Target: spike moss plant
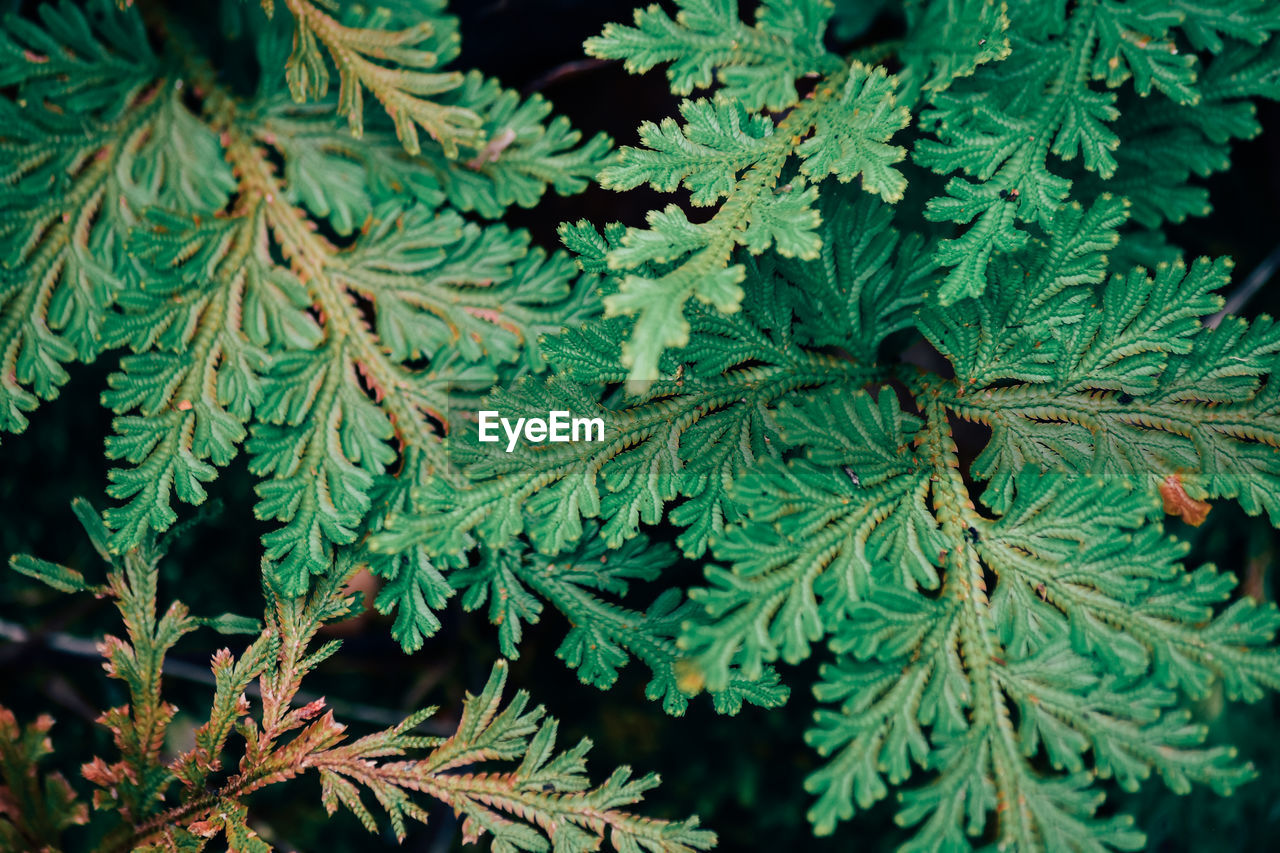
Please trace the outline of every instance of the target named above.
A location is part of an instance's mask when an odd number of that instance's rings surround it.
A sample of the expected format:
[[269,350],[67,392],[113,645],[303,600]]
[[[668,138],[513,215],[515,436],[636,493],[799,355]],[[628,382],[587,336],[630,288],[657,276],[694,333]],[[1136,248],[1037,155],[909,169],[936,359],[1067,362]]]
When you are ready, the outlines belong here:
[[[633,657],[648,674],[644,694],[672,716],[707,694],[715,712],[812,704],[809,823],[822,836],[893,795],[906,849],[1131,850],[1145,837],[1114,797],[1157,776],[1178,795],[1199,783],[1224,796],[1257,774],[1245,755],[1209,739],[1196,701],[1212,695],[1253,703],[1280,687],[1279,613],[1228,571],[1190,561],[1189,532],[1224,503],[1280,526],[1280,325],[1222,314],[1230,261],[1182,258],[1167,226],[1211,214],[1204,178],[1230,166],[1231,142],[1258,134],[1257,102],[1280,96],[1280,6],[1268,0],[761,0],[684,0],[642,8],[585,42],[589,56],[666,77],[679,102],[670,115],[640,116],[635,146],[582,136],[538,95],[526,97],[458,64],[459,28],[440,0],[223,0],[207,4],[54,0],[24,4],[0,25],[0,430],[19,434],[83,361],[109,365],[101,403],[113,412],[104,514],[76,505],[107,579],[29,556],[11,566],[63,593],[87,593],[116,604],[126,629],[100,646],[122,700],[98,717],[111,741],[68,779],[45,715],[25,722],[0,703],[0,843],[7,849],[269,850],[250,809],[257,790],[314,776],[323,806],[402,837],[435,800],[458,815],[460,836],[501,850],[687,853],[716,843],[694,818],[648,819],[629,810],[657,780],[619,769],[598,785],[585,776],[586,743],[557,752],[555,724],[521,692],[504,701],[504,660],[440,737],[421,734],[431,710],[361,737],[300,686],[339,646],[316,638],[361,607],[347,584],[372,574],[374,607],[407,654],[440,631],[449,601],[487,613],[503,657],[518,657],[526,628],[554,610],[569,622],[556,654],[587,684],[609,689]],[[241,454],[255,485],[225,512],[262,520],[263,621],[158,608],[161,542]],[[553,252],[502,221],[509,212],[595,181],[620,193],[644,186],[673,198],[638,224],[565,222]],[[164,659],[182,637],[205,627],[249,636],[212,656],[210,709],[187,750],[172,750]],[[604,425],[593,441],[483,440],[480,410],[528,421],[563,411]]]

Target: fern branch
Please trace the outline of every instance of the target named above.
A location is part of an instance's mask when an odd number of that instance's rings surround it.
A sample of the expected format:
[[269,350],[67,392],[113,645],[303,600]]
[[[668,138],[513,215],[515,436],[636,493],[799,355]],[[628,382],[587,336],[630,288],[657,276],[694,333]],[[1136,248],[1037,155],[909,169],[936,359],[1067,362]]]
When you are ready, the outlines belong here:
[[337,67],[340,77],[339,112],[347,116],[353,135],[361,137],[364,127],[362,100],[365,88],[374,95],[394,122],[398,136],[408,153],[417,155],[421,150],[417,130],[419,126],[441,145],[447,157],[455,157],[460,145],[478,147],[482,139],[479,116],[467,108],[435,102],[428,98],[456,89],[463,81],[459,72],[432,72],[438,61],[434,53],[415,48],[433,31],[430,19],[398,32],[346,27],[309,0],[284,0],[295,21],[294,51],[287,66],[289,85],[295,101],[324,96],[328,86],[328,70],[316,47],[322,44]]
[[[784,257],[816,258],[819,250],[816,184],[830,174],[845,182],[861,176],[863,188],[890,201],[900,199],[906,182],[893,165],[905,155],[887,140],[907,123],[908,112],[896,102],[897,81],[879,68],[844,63],[821,48],[830,7],[805,0],[779,0],[762,4],[754,28],[740,23],[735,2],[719,6],[688,0],[674,22],[656,8],[637,12],[635,29],[612,25],[586,45],[592,55],[626,59],[630,70],[644,70],[669,59],[681,57],[669,70],[674,90],[683,94],[709,84],[715,67],[728,89],[714,101],[687,101],[682,104],[683,129],[672,119],[641,125],[642,148],[623,148],[619,162],[601,173],[604,186],[626,190],[644,183],[668,193],[682,184],[692,191],[693,203],[702,207],[723,201],[708,222],[692,223],[675,205],[648,214],[648,229],[631,229],[609,255],[610,268],[629,273],[605,302],[608,313],[637,317],[622,357],[631,390],[638,393],[657,378],[662,352],[688,344],[690,328],[685,306],[695,299],[728,314],[740,309],[744,268],[731,260],[738,245],[757,255],[772,246]],[[793,82],[802,73],[823,77],[809,95],[798,100]],[[789,110],[777,123],[756,112],[764,104]],[[779,64],[770,53],[783,43],[790,43],[795,58]],[[647,265],[665,265],[653,273],[640,268]]]

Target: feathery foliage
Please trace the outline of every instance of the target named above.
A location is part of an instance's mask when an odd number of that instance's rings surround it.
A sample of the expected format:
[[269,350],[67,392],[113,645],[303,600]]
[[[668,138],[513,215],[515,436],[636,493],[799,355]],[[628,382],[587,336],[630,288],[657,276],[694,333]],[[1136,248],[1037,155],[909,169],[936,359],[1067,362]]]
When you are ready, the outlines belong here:
[[[229,850],[264,851],[271,849],[248,824],[247,798],[258,790],[312,774],[319,778],[324,809],[351,811],[371,833],[380,823],[362,796],[371,793],[398,840],[405,837],[407,820],[426,821],[427,813],[414,794],[424,794],[446,804],[462,817],[462,834],[469,842],[491,837],[493,850],[544,851],[551,847],[581,853],[599,849],[606,838],[617,851],[687,853],[712,846],[715,835],[697,827],[696,819],[674,822],[643,818],[625,810],[658,782],[655,775],[632,778],[629,768],[619,768],[601,785],[592,786],[585,775],[586,739],[565,751],[556,751],[557,723],[521,691],[503,702],[507,665],[498,662],[480,693],[467,696],[456,730],[445,738],[414,733],[437,709],[426,707],[387,729],[354,738],[321,699],[303,703],[297,698],[307,675],[338,650],[339,641],[315,642],[324,624],[349,616],[359,606],[346,586],[359,567],[352,562],[327,575],[303,597],[283,598],[270,594],[262,624],[238,617],[199,618],[178,601],[159,613],[157,598],[159,552],[152,541],[116,557],[108,551],[109,533],[85,502],[75,508],[108,567],[105,584],[93,584],[75,570],[27,556],[14,557],[11,567],[65,592],[85,592],[114,601],[124,623],[125,637],[108,636],[101,644],[107,675],[125,682],[129,702],[104,712],[98,722],[109,730],[117,757],[94,756],[80,773],[94,787],[92,815],[63,776],[51,773],[38,785],[37,764],[47,752],[48,716],[20,731],[12,713],[0,707],[0,729],[4,734],[0,831],[15,849],[58,849],[68,828],[88,823],[103,830],[94,850],[201,850],[221,836]],[[238,656],[225,647],[211,658],[214,688],[209,719],[195,731],[195,747],[172,758],[165,755],[166,730],[178,709],[163,699],[164,657],[182,638],[203,625],[242,632],[246,625],[256,636]],[[251,702],[245,691],[256,682],[261,702]]]
[[[934,99],[921,115],[921,127],[930,133],[915,146],[915,161],[943,175],[960,173],[948,181],[945,194],[928,201],[927,218],[968,225],[963,233],[939,246],[938,263],[951,269],[939,290],[945,303],[983,293],[993,253],[1013,251],[1025,242],[1030,224],[1044,229],[1071,196],[1073,181],[1059,161],[1076,161],[1110,192],[1109,181],[1120,176],[1117,150],[1156,174],[1171,168],[1169,153],[1147,160],[1141,145],[1129,148],[1113,126],[1121,113],[1116,104],[1120,93],[1139,95],[1147,115],[1182,111],[1185,117],[1175,123],[1185,142],[1171,158],[1183,159],[1171,176],[1182,185],[1188,176],[1221,168],[1221,143],[1227,139],[1257,132],[1249,117],[1233,123],[1215,115],[1211,136],[1189,137],[1225,95],[1212,70],[1218,59],[1205,70],[1196,52],[1214,56],[1228,49],[1248,51],[1280,26],[1280,9],[1266,2],[1175,3],[1105,0],[1068,5],[1016,2],[1008,4],[1010,57],[987,66]],[[1277,95],[1275,74],[1263,65],[1249,67],[1231,82],[1231,96]],[[1204,208],[1195,211],[1175,208],[1167,215],[1175,220]]]
[[[635,581],[654,581],[673,561],[674,553],[640,539],[611,550],[599,539],[587,539],[575,550],[554,559],[513,549],[487,550],[479,565],[452,574],[451,583],[461,591],[463,608],[474,611],[488,603],[490,620],[499,627],[500,648],[506,657],[518,657],[523,622],[537,623],[547,602],[569,621],[570,628],[556,655],[577,672],[581,681],[605,689],[614,684],[621,669],[633,656],[651,671],[644,695],[660,702],[667,713],[680,716],[688,706],[690,692],[675,641],[683,624],[698,612],[675,588],[668,588],[643,610],[631,609],[607,596],[624,596]],[[731,676],[713,695],[717,712],[736,714],[745,702],[764,707],[775,707],[786,700],[786,690],[778,686],[776,674],[767,669],[751,680]]]
[[[182,14],[158,23],[171,46],[154,50],[140,12],[98,0],[83,8],[68,2],[40,6],[40,22],[11,17],[0,34],[9,63],[2,82],[18,94],[1,102],[6,114],[3,243],[4,426],[19,431],[38,398],[51,398],[67,376],[62,363],[128,347],[102,401],[118,415],[106,451],[116,462],[109,494],[123,503],[106,512],[115,550],[124,551],[176,522],[176,503],[199,504],[216,473],[246,447],[261,483],[256,514],[281,525],[265,541],[277,589],[294,596],[334,564],[334,547],[355,543],[370,515],[378,480],[394,469],[411,481],[446,475],[441,444],[452,395],[482,390],[502,374],[543,368],[535,340],[589,314],[592,304],[566,257],[531,249],[525,233],[465,221],[460,211],[495,217],[510,204],[532,205],[548,188],[574,193],[595,173],[609,144],[602,136],[585,143],[537,97],[523,101],[480,75],[431,71],[457,54],[457,27],[434,3],[369,29],[352,9],[335,18],[308,0],[285,3],[289,15],[242,9],[244,31],[222,47],[264,69],[247,99],[205,62]],[[361,93],[367,89],[384,105],[394,122],[361,119]],[[336,103],[326,101],[329,54],[343,83]],[[334,124],[334,109],[349,117],[354,138]],[[323,230],[347,238],[340,247]]]
[[[888,140],[909,120],[907,110],[896,104],[896,80],[881,69],[843,61],[822,48],[830,5],[816,0],[780,0],[762,3],[754,27],[741,24],[735,3],[690,3],[674,21],[655,6],[636,11],[635,27],[608,26],[601,36],[586,43],[591,56],[626,59],[628,70],[642,71],[674,58],[668,72],[674,92],[683,96],[713,83],[713,68],[724,87],[713,99],[686,100],[681,106],[682,125],[671,118],[640,126],[640,148],[623,148],[620,161],[601,173],[604,186],[623,190],[647,184],[664,193],[685,187],[694,206],[718,206],[710,220],[693,224],[676,204],[650,214],[647,229],[630,229],[607,257],[610,268],[629,271],[605,305],[612,314],[632,314],[637,318],[621,357],[633,387],[656,379],[662,350],[687,345],[691,334],[685,308],[692,298],[731,314],[743,301],[744,265],[732,262],[735,247],[744,246],[755,255],[773,246],[779,255],[813,260],[821,249],[816,184],[830,174],[845,182],[860,177],[863,189],[890,201],[900,200],[906,182],[895,165],[906,153]],[[802,99],[795,85],[798,79],[818,75],[816,87]],[[641,273],[645,264],[670,265],[659,272]],[[762,110],[786,111],[776,122]]]
[[[679,117],[641,124],[640,141],[601,175],[606,186],[688,190],[690,204],[718,209],[695,225],[676,204],[650,214],[648,228],[564,226],[561,234],[588,274],[600,275],[607,315],[548,343],[554,373],[497,391],[486,406],[516,415],[562,408],[604,419],[604,442],[494,447],[468,432],[453,452],[471,483],[430,485],[371,542],[381,552],[420,546],[433,556],[527,540],[555,566],[595,539],[630,555],[654,525],[677,528],[680,549],[708,564],[678,638],[686,689],[722,690],[822,652],[818,714],[806,737],[824,762],[808,779],[813,829],[823,835],[898,789],[909,850],[967,849],[983,838],[1021,850],[1136,849],[1144,839],[1129,817],[1102,810],[1104,778],[1132,791],[1154,771],[1178,794],[1198,781],[1225,795],[1254,775],[1230,747],[1211,745],[1185,704],[1215,691],[1249,702],[1280,686],[1276,609],[1235,595],[1235,578],[1210,566],[1183,567],[1187,545],[1162,527],[1165,513],[1196,526],[1221,499],[1279,521],[1280,415],[1273,378],[1280,342],[1270,318],[1213,320],[1231,272],[1228,260],[1185,263],[1149,229],[1208,210],[1192,179],[1226,167],[1228,141],[1257,133],[1252,98],[1275,96],[1272,6],[1251,3],[907,4],[903,41],[841,57],[826,48],[829,3],[763,2],[754,27],[739,21],[735,4],[684,0],[674,18],[652,6],[587,45],[641,73],[664,63],[675,95],[717,86],[710,98],[682,102]],[[945,187],[897,169],[904,143],[917,164],[952,177]],[[953,431],[963,421],[983,427],[961,451]],[[514,596],[525,617],[538,612],[531,596]],[[894,75],[871,62],[893,56]]]
[[[721,714],[787,701],[791,666],[816,657],[809,822],[825,835],[894,793],[907,850],[1137,850],[1146,836],[1107,794],[1138,789],[1154,771],[1178,795],[1197,783],[1226,796],[1255,774],[1233,747],[1211,741],[1195,704],[1213,696],[1253,703],[1280,686],[1277,609],[1227,571],[1190,559],[1187,533],[1224,504],[1280,525],[1280,329],[1271,318],[1220,317],[1231,261],[1183,258],[1165,226],[1212,212],[1203,179],[1230,166],[1231,143],[1258,134],[1257,101],[1280,98],[1280,7],[1269,0],[868,0],[761,0],[748,22],[734,0],[685,0],[644,7],[585,43],[588,55],[668,79],[675,115],[638,118],[638,139],[614,155],[605,136],[585,140],[543,100],[454,67],[460,34],[441,3],[226,2],[216,14],[178,4],[57,0],[0,24],[0,428],[14,432],[68,380],[67,364],[123,351],[101,400],[114,414],[106,523],[78,508],[110,569],[105,585],[32,557],[13,564],[57,589],[115,600],[130,630],[102,648],[129,701],[103,715],[118,754],[88,763],[92,816],[64,776],[40,771],[50,721],[0,713],[0,841],[52,845],[89,820],[108,849],[198,849],[220,835],[231,849],[262,849],[243,799],[260,788],[315,770],[325,806],[378,826],[360,792],[371,791],[398,839],[434,797],[461,816],[463,838],[492,837],[494,850],[694,851],[715,843],[694,821],[648,821],[623,810],[654,783],[623,770],[591,788],[580,747],[555,753],[556,726],[521,693],[504,705],[505,663],[467,704],[451,738],[414,735],[429,713],[354,739],[320,702],[300,702],[299,681],[337,648],[313,643],[321,626],[354,611],[346,583],[366,570],[377,580],[373,601],[406,651],[421,650],[451,607],[487,613],[503,656],[517,658],[529,627],[558,611],[568,623],[556,653],[582,682],[607,690],[633,658],[649,673],[643,694],[673,716],[704,691]],[[256,485],[255,515],[273,526],[263,539],[265,624],[242,652],[215,655],[213,709],[192,750],[174,759],[162,749],[174,709],[161,698],[164,654],[196,627],[246,628],[245,619],[155,612],[157,540],[243,450]],[[612,191],[648,187],[673,198],[639,226],[581,221],[559,227],[566,252],[549,253],[497,219],[596,180]],[[564,412],[602,424],[598,439],[481,441],[480,410],[515,420]],[[692,560],[704,579],[681,589]]]
[[[1089,210],[1068,206],[1056,216],[1048,240],[997,260],[985,294],[962,312],[925,303],[908,261],[930,255],[920,243],[900,248],[881,203],[866,199],[827,220],[849,230],[833,240],[829,265],[745,260],[756,287],[771,287],[730,319],[706,309],[708,335],[691,343],[681,379],[657,383],[628,408],[599,407],[611,429],[604,444],[488,455],[466,469],[477,482],[453,500],[436,493],[374,545],[396,548],[403,537],[444,553],[465,544],[468,527],[485,542],[503,543],[523,528],[548,553],[564,548],[568,531],[590,534],[579,518],[602,517],[605,543],[633,543],[641,522],[676,524],[687,552],[717,557],[680,636],[692,679],[715,691],[766,674],[771,661],[799,662],[824,643],[835,656],[815,690],[838,709],[821,712],[808,740],[831,762],[811,776],[814,828],[824,833],[923,769],[940,775],[905,798],[900,820],[921,826],[913,844],[924,850],[959,846],[999,813],[1001,838],[1021,848],[1132,848],[1143,837],[1123,819],[1094,818],[1100,799],[1093,778],[1113,776],[1130,789],[1154,769],[1179,793],[1196,780],[1226,793],[1252,775],[1226,748],[1201,746],[1204,733],[1176,704],[1221,682],[1231,698],[1256,699],[1280,684],[1280,659],[1269,645],[1280,616],[1245,599],[1229,602],[1235,579],[1206,566],[1189,572],[1178,563],[1186,547],[1159,528],[1162,510],[1198,524],[1214,499],[1235,498],[1248,512],[1273,512],[1280,472],[1280,413],[1269,376],[1280,349],[1273,322],[1230,319],[1212,330],[1200,322],[1218,308],[1227,265],[1202,261],[1107,276],[1105,252],[1115,246],[1128,205],[1105,196]],[[856,368],[857,361],[829,360],[828,371],[782,387],[731,356],[769,363],[766,328],[790,344],[826,342],[824,321],[843,315],[850,353],[877,352],[836,307],[877,305],[873,317],[888,317],[875,287],[897,287],[920,331],[955,370],[951,379],[906,366]],[[992,433],[966,473],[986,486],[972,493],[951,435],[955,418],[982,422]],[[606,336],[582,332],[556,344],[568,370],[603,361],[591,345]],[[689,435],[716,416],[729,422],[733,437],[710,446]],[[742,346],[752,309],[780,312],[756,327],[754,346]],[[550,395],[571,387],[581,403],[582,388],[553,380],[518,393]],[[789,281],[805,282],[804,299],[786,297]],[[501,397],[493,405],[519,412],[518,397]],[[1058,772],[1044,773],[1033,759],[1043,753]],[[732,419],[720,406],[751,411]]]

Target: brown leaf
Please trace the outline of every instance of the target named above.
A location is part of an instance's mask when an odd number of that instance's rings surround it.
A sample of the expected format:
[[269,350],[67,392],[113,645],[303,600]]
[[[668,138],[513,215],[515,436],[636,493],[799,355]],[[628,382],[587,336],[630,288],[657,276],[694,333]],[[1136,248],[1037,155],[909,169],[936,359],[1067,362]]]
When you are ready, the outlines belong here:
[[1167,476],[1159,485],[1159,490],[1163,499],[1164,509],[1167,514],[1180,516],[1186,523],[1198,527],[1204,522],[1211,508],[1210,503],[1192,498],[1183,487],[1180,475],[1175,473]]
[[82,765],[81,774],[86,780],[101,787],[108,787],[118,784],[123,778],[117,767],[110,765],[100,757],[94,757],[91,761]]
[[199,820],[188,825],[187,830],[199,836],[207,838],[212,838],[219,832],[220,826],[218,822],[214,820]]

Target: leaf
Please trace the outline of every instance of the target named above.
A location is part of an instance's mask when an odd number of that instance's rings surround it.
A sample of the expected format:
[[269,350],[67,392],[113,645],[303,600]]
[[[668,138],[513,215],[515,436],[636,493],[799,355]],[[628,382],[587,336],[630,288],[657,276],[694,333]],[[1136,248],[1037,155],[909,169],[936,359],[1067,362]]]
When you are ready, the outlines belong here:
[[[642,817],[626,809],[657,784],[656,775],[634,778],[625,766],[593,786],[584,766],[589,740],[561,752],[555,749],[558,724],[520,690],[504,701],[508,664],[497,661],[482,691],[465,696],[455,730],[449,737],[424,736],[414,731],[437,710],[423,708],[390,727],[355,738],[321,700],[298,701],[304,680],[339,644],[335,641],[311,648],[324,624],[349,616],[353,603],[346,587],[361,566],[348,558],[298,597],[276,597],[270,593],[261,633],[238,657],[223,648],[211,658],[214,694],[209,720],[194,731],[195,747],[169,762],[162,759],[166,728],[178,709],[161,698],[161,676],[167,651],[199,623],[176,601],[157,618],[157,567],[163,555],[150,543],[110,562],[104,596],[113,598],[125,624],[124,638],[108,637],[101,645],[108,674],[127,683],[128,701],[97,718],[111,733],[118,761],[95,756],[81,772],[95,786],[94,807],[114,812],[104,842],[138,850],[196,849],[221,833],[232,851],[263,851],[271,849],[249,825],[246,798],[258,790],[312,773],[318,776],[325,810],[349,809],[373,833],[380,823],[362,802],[362,791],[372,794],[398,840],[404,841],[409,820],[425,822],[429,814],[417,800],[423,793],[460,813],[465,837],[493,836],[495,847],[527,851],[548,850],[550,841],[581,853],[599,848],[607,836],[619,850],[688,853],[714,846],[715,834],[698,827],[697,818],[674,821]],[[23,731],[9,709],[0,707],[0,840],[57,844],[65,827],[89,822],[89,812],[58,773],[40,775],[36,764],[52,751],[46,735],[53,721],[45,715]],[[259,688],[252,703],[246,691],[255,679]]]
[[[950,178],[945,194],[928,201],[927,218],[969,226],[963,233],[939,246],[938,262],[952,268],[938,295],[945,304],[983,293],[993,256],[1018,249],[1027,239],[1029,225],[1044,229],[1073,191],[1073,182],[1055,163],[1080,158],[1084,168],[1105,183],[1118,173],[1122,138],[1113,127],[1119,114],[1116,89],[1127,82],[1144,98],[1156,91],[1182,109],[1199,104],[1205,95],[1195,54],[1178,50],[1179,28],[1218,53],[1225,45],[1210,33],[1224,23],[1217,4],[1193,7],[1141,2],[1057,7],[1013,4],[1009,17],[1010,58],[978,67],[974,74],[932,99],[932,108],[921,116],[922,128],[935,134],[916,145],[916,161],[940,174],[964,173]],[[1255,34],[1280,26],[1280,20],[1258,6]],[[1183,147],[1179,156],[1200,157],[1195,147]],[[1246,91],[1260,82],[1255,76],[1235,91]],[[1180,200],[1172,212],[1176,217],[1188,202]],[[1142,160],[1141,142],[1129,156]],[[1156,114],[1170,110],[1167,103],[1150,110]],[[1168,153],[1159,155],[1155,163],[1171,159]],[[1220,97],[1210,82],[1210,97]]]
[[216,154],[216,138],[186,110],[176,72],[150,51],[138,13],[96,0],[89,16],[72,4],[42,4],[40,24],[10,16],[0,27],[0,55],[8,56],[0,80],[13,94],[0,99],[0,119],[6,128],[0,158],[0,244],[0,337],[7,341],[0,353],[0,429],[21,432],[39,401],[53,399],[68,377],[64,363],[91,360],[104,349],[104,317],[118,290],[139,273],[126,248],[127,234],[150,206],[180,204],[197,211],[213,211],[224,204],[233,185],[228,171]]
[[91,589],[80,572],[61,565],[25,555],[16,555],[10,559],[10,567],[22,574],[40,581],[57,590],[69,593],[87,591]]
[[114,530],[112,546],[122,551],[143,541],[151,533],[167,530],[177,518],[170,497],[192,504],[204,503],[206,484],[236,456],[254,409],[264,402],[264,382],[271,348],[315,346],[322,332],[306,313],[306,291],[298,280],[276,266],[270,254],[263,207],[252,203],[235,218],[206,220],[157,213],[130,243],[134,254],[142,260],[146,284],[119,294],[120,312],[110,316],[105,332],[111,344],[128,344],[136,353],[122,358],[120,371],[111,375],[102,401],[118,414],[107,447],[108,456],[133,466],[112,469],[109,495],[129,502],[107,511],[107,522]]
[[[1172,474],[1204,498],[1234,498],[1250,513],[1278,510],[1270,497],[1276,472],[1274,389],[1267,379],[1280,341],[1274,322],[1264,317],[1251,324],[1234,318],[1211,330],[1200,323],[1221,304],[1212,291],[1227,282],[1229,263],[1200,260],[1188,267],[1179,262],[1160,266],[1152,277],[1140,270],[1102,282],[1101,251],[1115,240],[1101,232],[1087,233],[1118,210],[1114,200],[1103,200],[1082,218],[1080,211],[1064,211],[1055,227],[1077,257],[1074,267],[1046,266],[1039,274],[1014,259],[996,277],[1017,276],[1017,286],[998,285],[978,303],[980,315],[989,317],[980,335],[967,335],[961,317],[935,314],[925,325],[933,342],[956,365],[962,384],[951,399],[958,415],[990,425],[993,436],[974,463],[975,474],[992,481],[987,502],[1003,508],[1006,488],[1017,470],[1027,465],[1070,470],[1081,476],[1115,478],[1150,491]],[[1026,288],[1027,279],[1044,284]]]
[[[661,701],[667,714],[683,715],[690,698],[681,679],[682,660],[675,641],[683,622],[697,616],[695,608],[670,587],[644,609],[635,609],[619,601],[634,583],[653,582],[674,562],[674,553],[640,537],[612,550],[589,528],[587,538],[571,552],[551,558],[514,548],[484,552],[477,567],[452,573],[451,581],[460,591],[463,608],[474,611],[489,603],[489,620],[498,626],[500,647],[505,657],[517,658],[523,622],[538,623],[546,602],[569,621],[570,628],[556,655],[577,672],[581,681],[606,690],[616,682],[620,670],[633,656],[652,672],[644,693],[650,700]],[[724,689],[712,695],[718,711],[735,713],[744,699],[762,707],[778,706],[787,698],[774,673],[766,672],[759,679],[731,678]]]
[[1207,502],[1192,498],[1186,491],[1177,474],[1170,474],[1159,484],[1158,488],[1163,499],[1164,509],[1167,514],[1180,516],[1184,522],[1197,527],[1204,523],[1212,506]]
[[667,71],[673,94],[684,96],[719,82],[726,100],[740,103],[753,112],[763,109],[781,110],[793,105],[797,98],[794,82],[810,72],[830,72],[834,59],[823,47],[823,35],[832,5],[814,0],[767,0],[758,7],[754,26],[741,22],[736,1],[681,0],[679,13],[674,19],[656,5],[634,11],[634,28],[610,23],[599,36],[588,40],[585,48],[591,56],[624,60],[629,73],[643,73],[660,64],[671,63]]
[[54,723],[53,717],[42,715],[34,722],[22,727],[13,712],[0,705],[0,836],[0,840],[13,847],[58,844],[62,834],[67,828],[88,823],[88,811],[62,774],[56,771],[42,772],[38,764],[54,752],[48,733]]
[[285,69],[290,91],[297,102],[325,96],[329,83],[329,72],[321,47],[327,52],[339,71],[338,111],[348,118],[353,136],[363,135],[363,90],[367,89],[378,99],[395,125],[396,134],[410,155],[420,152],[419,127],[443,146],[446,156],[455,157],[460,144],[475,144],[481,139],[480,118],[470,110],[429,100],[462,84],[460,73],[437,71],[439,54],[423,47],[438,23],[429,15],[398,31],[346,26],[308,0],[284,0],[295,21],[294,48]]
[[[1208,566],[1184,569],[1185,544],[1163,532],[1157,520],[1165,501],[1194,521],[1207,507],[1201,497],[1232,497],[1256,512],[1272,489],[1265,461],[1242,479],[1224,470],[1272,457],[1269,369],[1276,356],[1274,323],[1235,321],[1207,330],[1198,319],[1215,311],[1227,266],[1206,261],[1106,277],[1106,252],[1116,245],[1127,205],[1104,195],[1090,210],[1070,206],[1054,216],[1048,238],[992,263],[993,279],[981,297],[946,309],[927,304],[917,317],[923,331],[954,369],[954,378],[920,370],[886,370],[879,384],[860,379],[825,384],[776,404],[780,455],[756,460],[734,483],[740,515],[713,544],[706,585],[689,593],[706,613],[684,624],[679,641],[698,677],[714,690],[738,670],[749,679],[777,659],[798,664],[822,644],[836,657],[814,689],[824,708],[806,737],[825,760],[806,782],[817,801],[808,816],[821,835],[902,787],[899,823],[914,827],[908,849],[967,846],[982,834],[1015,848],[1135,849],[1143,840],[1126,816],[1103,816],[1095,779],[1110,777],[1132,790],[1156,770],[1176,792],[1199,782],[1229,792],[1252,775],[1228,747],[1204,745],[1206,732],[1180,704],[1221,686],[1224,694],[1252,702],[1280,685],[1280,660],[1273,642],[1280,614],[1233,594],[1235,579]],[[955,416],[991,423],[991,441],[965,474],[951,427]],[[1235,407],[1251,411],[1246,428]]]
[[[473,532],[492,547],[502,547],[526,529],[538,550],[557,554],[582,538],[582,520],[601,516],[604,539],[614,548],[637,533],[639,523],[655,523],[678,496],[688,500],[673,509],[671,519],[689,528],[678,541],[687,554],[698,555],[738,512],[729,497],[729,485],[758,460],[776,455],[770,406],[800,389],[851,381],[864,374],[861,365],[832,357],[821,349],[839,342],[869,361],[883,337],[906,326],[929,283],[927,254],[915,240],[900,244],[883,203],[859,194],[851,205],[838,193],[829,200],[822,235],[835,246],[825,258],[810,262],[747,259],[750,308],[728,317],[706,306],[692,310],[693,336],[681,363],[668,356],[662,378],[641,398],[601,397],[599,388],[626,378],[619,365],[619,343],[626,327],[622,319],[606,319],[548,341],[548,354],[564,372],[545,381],[521,380],[483,405],[511,419],[559,410],[603,420],[603,441],[521,446],[508,453],[503,443],[480,443],[477,424],[468,421],[455,428],[452,453],[476,485],[463,491],[441,482],[426,486],[412,511],[391,516],[386,533],[373,539],[373,549],[387,553],[423,544],[432,555],[456,554],[469,546]],[[571,242],[587,251],[598,235],[574,232]],[[600,258],[608,248],[595,245]]]
[[[816,182],[833,173],[843,182],[861,176],[863,188],[888,200],[900,199],[906,182],[894,166],[906,153],[888,140],[908,123],[909,112],[895,103],[897,79],[857,61],[846,64],[822,49],[822,35],[831,6],[806,0],[781,0],[761,4],[756,28],[739,23],[736,4],[685,0],[675,21],[656,7],[637,11],[635,29],[610,25],[586,46],[591,55],[624,59],[634,73],[676,58],[669,71],[673,93],[684,95],[712,83],[713,68],[726,88],[712,100],[684,101],[680,107],[684,128],[671,119],[640,125],[641,148],[623,148],[617,162],[600,173],[604,187],[627,190],[646,182],[663,193],[685,186],[696,206],[718,206],[709,220],[693,222],[674,204],[647,214],[647,229],[631,228],[608,256],[610,269],[626,272],[617,291],[605,298],[608,315],[636,317],[632,333],[621,354],[631,392],[639,393],[660,377],[660,359],[666,350],[684,348],[690,340],[689,308],[697,301],[730,315],[742,306],[744,267],[733,259],[738,245],[757,255],[772,248],[782,256],[813,260],[820,250]],[[793,85],[801,67],[821,78],[812,93],[799,99]],[[800,67],[777,63],[772,59],[784,44],[812,46],[791,54]],[[760,111],[790,109],[776,120]]]

